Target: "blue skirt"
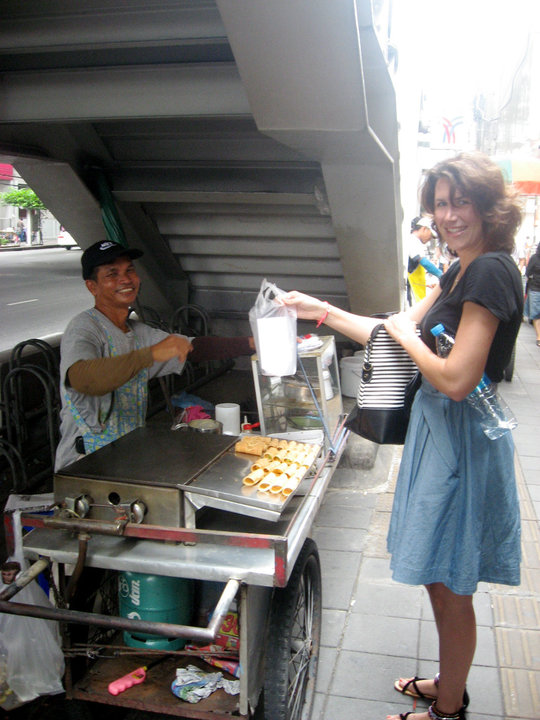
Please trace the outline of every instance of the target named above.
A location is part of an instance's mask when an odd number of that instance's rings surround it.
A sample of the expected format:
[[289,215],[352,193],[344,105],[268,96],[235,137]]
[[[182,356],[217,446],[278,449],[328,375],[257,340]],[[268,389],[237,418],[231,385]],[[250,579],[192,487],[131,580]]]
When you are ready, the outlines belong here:
[[529,291],[527,296],[528,300],[528,316],[531,320],[540,319],[540,291]]
[[515,480],[513,439],[510,432],[496,440],[490,440],[481,429],[476,411],[466,401],[456,402],[439,392],[424,379],[414,401],[398,477],[388,537],[388,547],[394,579],[407,584],[422,585],[440,582],[457,594],[468,595],[474,593],[479,581],[512,585],[520,584],[521,537],[519,505]]

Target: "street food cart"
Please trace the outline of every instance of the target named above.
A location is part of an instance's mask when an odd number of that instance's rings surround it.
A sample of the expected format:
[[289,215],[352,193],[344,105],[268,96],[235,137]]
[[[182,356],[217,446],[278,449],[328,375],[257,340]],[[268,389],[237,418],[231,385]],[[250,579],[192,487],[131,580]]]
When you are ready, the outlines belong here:
[[[268,435],[243,435],[263,444],[265,452],[245,452],[238,436],[175,430],[161,422],[136,430],[57,473],[54,479],[54,511],[50,514],[23,514],[23,525],[31,529],[22,540],[25,556],[35,563],[35,573],[50,563],[54,568],[54,590],[59,599],[54,608],[40,608],[2,599],[0,611],[57,620],[62,623],[66,664],[65,689],[69,697],[181,717],[223,719],[233,717],[249,718],[264,704],[264,717],[300,718],[309,712],[314,693],[321,627],[321,575],[316,543],[308,535],[347,440],[333,338],[323,338],[323,347],[303,355],[301,368],[309,393],[289,394],[289,384],[302,386],[302,376],[272,381],[261,376],[254,356],[253,369],[260,416],[266,422]],[[188,623],[167,622],[117,610],[118,576],[131,574],[193,580],[200,588],[219,588],[209,615],[201,621],[201,607],[194,607]],[[170,692],[176,669],[189,664],[212,670],[205,660],[226,661],[237,655],[239,693],[233,696],[220,689],[196,703],[185,702]],[[282,450],[310,459],[298,464],[297,485],[288,492],[261,492],[257,485],[244,482],[259,460],[284,463]],[[116,695],[110,692],[109,684],[143,666],[148,668],[145,680]],[[214,644],[231,615],[238,624],[234,647]],[[129,637],[181,639],[180,648],[168,649],[129,641]],[[307,429],[299,429],[299,418],[307,418]],[[270,422],[275,421],[281,432],[271,431]]]

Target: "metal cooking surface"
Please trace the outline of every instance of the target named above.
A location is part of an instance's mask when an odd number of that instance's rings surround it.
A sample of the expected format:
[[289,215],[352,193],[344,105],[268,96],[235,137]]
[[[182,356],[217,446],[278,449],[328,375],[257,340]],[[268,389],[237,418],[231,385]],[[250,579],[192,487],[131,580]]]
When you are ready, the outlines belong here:
[[[286,498],[280,494],[274,495],[268,492],[261,492],[257,486],[244,486],[242,480],[250,471],[251,465],[257,460],[256,456],[235,452],[231,450],[221,457],[190,483],[188,491],[228,501],[241,503],[249,507],[272,510],[282,512],[295,495],[300,489],[300,485]],[[310,474],[310,470],[306,470],[304,478]]]
[[202,433],[191,431],[172,431],[168,428],[147,426],[133,431],[95,452],[64,468],[56,474],[118,482],[151,484],[168,487],[184,485],[188,483],[238,440],[237,436]]

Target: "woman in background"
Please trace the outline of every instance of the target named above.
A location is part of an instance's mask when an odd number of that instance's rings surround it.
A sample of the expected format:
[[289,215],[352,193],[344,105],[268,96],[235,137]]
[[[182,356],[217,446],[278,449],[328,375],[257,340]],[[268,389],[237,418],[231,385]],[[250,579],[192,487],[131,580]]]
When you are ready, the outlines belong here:
[[536,345],[540,348],[540,244],[538,244],[535,254],[531,256],[526,268],[525,272],[527,279],[527,287],[526,291],[528,299],[529,316],[536,333]]

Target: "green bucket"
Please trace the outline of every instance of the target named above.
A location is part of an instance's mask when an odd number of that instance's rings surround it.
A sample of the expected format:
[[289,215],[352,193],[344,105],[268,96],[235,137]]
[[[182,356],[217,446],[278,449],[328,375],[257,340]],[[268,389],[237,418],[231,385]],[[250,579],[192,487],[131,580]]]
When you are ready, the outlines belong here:
[[[187,579],[128,572],[119,573],[118,586],[119,608],[120,616],[125,618],[184,625],[191,623],[193,606],[193,581]],[[160,650],[173,650],[182,649],[186,643],[185,638],[169,638],[143,633],[124,631],[123,638],[127,646]]]

